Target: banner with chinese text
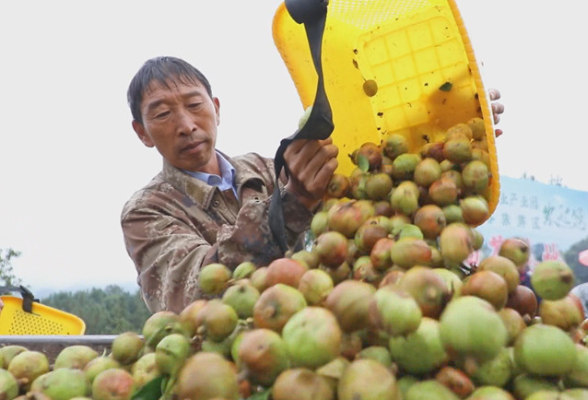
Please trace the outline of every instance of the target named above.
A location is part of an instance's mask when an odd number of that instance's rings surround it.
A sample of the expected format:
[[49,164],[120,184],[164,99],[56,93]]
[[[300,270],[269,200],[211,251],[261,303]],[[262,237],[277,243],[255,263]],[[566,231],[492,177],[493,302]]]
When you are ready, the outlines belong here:
[[518,179],[500,176],[501,196],[498,204],[490,219],[477,228],[485,238],[485,243],[482,251],[474,255],[470,261],[475,262],[480,259],[497,253],[500,245],[505,238],[512,237],[519,237],[527,239],[531,247],[531,259],[529,265],[531,269],[539,261],[550,259],[561,259],[563,254],[573,245],[588,238],[588,192],[574,190],[559,186],[546,184],[526,179]]

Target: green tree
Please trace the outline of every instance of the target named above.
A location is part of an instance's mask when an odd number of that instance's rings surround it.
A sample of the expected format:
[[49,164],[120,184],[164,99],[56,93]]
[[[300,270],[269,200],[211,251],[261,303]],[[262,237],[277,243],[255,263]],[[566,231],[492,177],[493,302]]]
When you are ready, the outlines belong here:
[[89,290],[70,292],[56,292],[41,300],[41,303],[75,315],[81,318],[86,324],[86,334],[106,334],[115,335],[127,331],[141,332],[144,323],[151,314],[145,305],[138,290],[134,293],[130,293],[116,285],[110,285],[105,288],[93,288]]
[[583,251],[588,249],[588,236],[586,238],[576,243],[569,248],[564,254],[564,259],[567,264],[573,269],[576,279],[576,284],[588,282],[588,267],[583,265],[579,261],[579,253]]
[[12,260],[19,257],[21,254],[21,252],[9,248],[7,249],[0,249],[0,286],[17,286],[22,285],[22,281],[16,277],[13,271]]

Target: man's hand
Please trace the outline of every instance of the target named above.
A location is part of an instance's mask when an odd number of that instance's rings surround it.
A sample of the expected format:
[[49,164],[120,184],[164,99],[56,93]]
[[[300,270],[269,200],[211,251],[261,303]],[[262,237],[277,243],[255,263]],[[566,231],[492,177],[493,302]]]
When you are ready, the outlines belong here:
[[[504,104],[497,102],[501,97],[500,92],[496,89],[489,89],[488,94],[489,92],[489,97],[491,101],[491,107],[493,116],[494,124],[498,124],[500,120],[500,116],[504,111]],[[498,137],[503,133],[502,129],[495,129],[495,136]]]
[[338,165],[337,159],[338,149],[332,142],[332,138],[324,140],[313,140],[301,139],[295,140],[289,145],[284,153],[284,159],[290,174],[286,189],[298,198],[300,202],[306,206],[309,210],[313,210],[323,198],[328,184]]

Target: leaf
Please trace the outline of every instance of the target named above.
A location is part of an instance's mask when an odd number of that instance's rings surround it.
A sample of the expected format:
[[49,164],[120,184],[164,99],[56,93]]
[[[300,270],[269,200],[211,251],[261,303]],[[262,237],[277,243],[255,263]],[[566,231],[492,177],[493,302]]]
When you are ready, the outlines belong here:
[[162,383],[166,376],[160,375],[147,383],[138,391],[132,396],[131,400],[158,400],[162,395]]
[[271,392],[271,388],[269,388],[261,392],[256,393],[247,398],[246,400],[269,400],[270,398]]
[[361,171],[366,172],[368,172],[369,168],[369,162],[367,158],[363,154],[359,154],[357,157],[357,164]]
[[439,89],[439,90],[447,92],[451,91],[452,87],[453,86],[451,82],[446,82],[440,86]]

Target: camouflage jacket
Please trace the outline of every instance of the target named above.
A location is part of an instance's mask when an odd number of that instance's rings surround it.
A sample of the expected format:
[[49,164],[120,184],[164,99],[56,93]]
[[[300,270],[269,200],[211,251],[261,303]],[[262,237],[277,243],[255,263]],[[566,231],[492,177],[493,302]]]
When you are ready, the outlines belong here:
[[[204,297],[197,284],[199,272],[202,266],[214,262],[223,263],[232,269],[244,261],[252,261],[259,267],[283,255],[269,228],[268,208],[275,184],[273,160],[251,153],[233,158],[226,157],[236,170],[235,179],[239,201],[236,200],[231,190],[224,192],[177,169],[164,161],[163,170],[148,184],[133,195],[124,206],[121,217],[121,223],[126,248],[135,265],[138,275],[138,282],[146,305],[153,312],[164,310],[179,312],[187,305],[196,299]],[[284,214],[289,243],[292,247],[308,226],[313,215],[293,196],[282,189]]]

